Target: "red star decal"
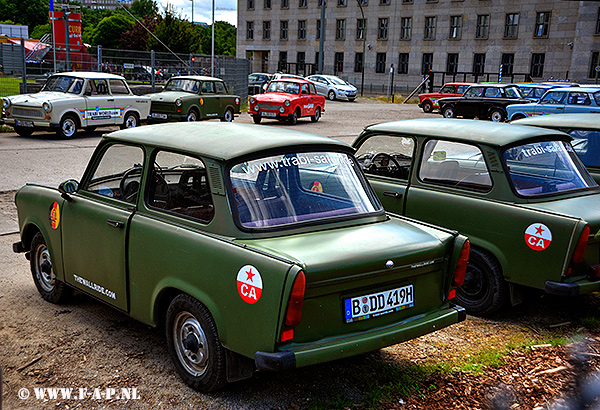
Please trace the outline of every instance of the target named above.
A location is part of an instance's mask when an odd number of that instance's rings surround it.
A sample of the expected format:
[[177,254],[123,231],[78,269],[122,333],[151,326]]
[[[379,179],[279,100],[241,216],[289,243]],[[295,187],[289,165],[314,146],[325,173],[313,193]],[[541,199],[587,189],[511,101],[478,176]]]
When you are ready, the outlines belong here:
[[541,226],[540,226],[536,228],[536,235],[541,235],[544,230]]
[[253,281],[253,276],[254,276],[256,275],[252,273],[250,268],[250,270],[245,273],[249,276],[247,276],[247,280],[254,282]]

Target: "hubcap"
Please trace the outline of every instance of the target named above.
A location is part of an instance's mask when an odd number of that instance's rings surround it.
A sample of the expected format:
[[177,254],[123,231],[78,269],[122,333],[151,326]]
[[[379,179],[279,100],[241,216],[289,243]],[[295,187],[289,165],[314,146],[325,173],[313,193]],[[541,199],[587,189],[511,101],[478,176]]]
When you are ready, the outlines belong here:
[[498,112],[494,112],[492,115],[492,121],[496,122],[500,122],[502,118],[502,115]]
[[73,120],[69,118],[64,121],[62,125],[62,131],[65,136],[70,137],[74,135],[76,128],[75,124]]
[[180,312],[177,316],[174,322],[173,333],[174,344],[177,355],[180,362],[188,373],[195,377],[200,376],[206,372],[209,354],[208,349],[206,336],[198,320],[190,312]]
[[196,121],[197,119],[196,113],[194,111],[190,111],[192,112],[188,113],[187,121],[190,122]]
[[126,127],[128,128],[132,128],[137,126],[137,122],[135,117],[133,116],[129,116],[126,121]]
[[53,272],[49,252],[47,248],[44,244],[39,244],[36,249],[35,256],[35,260],[36,276],[41,287],[47,292],[53,292],[55,285],[55,276]]

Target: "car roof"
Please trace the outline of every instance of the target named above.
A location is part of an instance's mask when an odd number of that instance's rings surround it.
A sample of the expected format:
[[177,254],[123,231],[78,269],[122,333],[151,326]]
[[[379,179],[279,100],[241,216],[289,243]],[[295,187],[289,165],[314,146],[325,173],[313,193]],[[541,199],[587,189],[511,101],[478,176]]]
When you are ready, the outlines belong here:
[[517,86],[516,84],[510,83],[479,83],[471,85],[473,87],[492,87],[503,88],[511,86]]
[[582,92],[592,92],[592,93],[600,91],[600,86],[598,87],[577,87],[572,86],[570,87],[557,87],[552,89],[552,91],[558,91],[565,92],[569,91]]
[[184,76],[178,76],[172,77],[168,80],[179,79],[188,79],[200,81],[215,81],[215,80],[219,81],[223,81],[222,79],[208,76],[201,76],[188,75]]
[[566,114],[554,115],[544,115],[534,116],[512,121],[511,124],[530,125],[551,127],[554,128],[567,128],[590,129],[600,129],[600,114],[595,113],[573,114],[564,113]]
[[304,84],[305,83],[313,83],[310,81],[302,78],[288,77],[283,77],[281,78],[273,79],[272,82],[276,81],[279,82],[281,81],[286,82],[292,82]]
[[447,82],[449,83],[444,83],[443,86],[448,85],[479,85],[479,83],[475,83],[461,82]]
[[399,133],[417,136],[445,139],[453,139],[468,143],[488,145],[498,147],[511,145],[522,141],[549,136],[564,140],[571,140],[569,136],[563,132],[536,127],[531,127],[477,120],[436,118],[437,119],[419,119],[403,120],[372,125],[365,128],[365,131],[374,132],[380,132]]
[[168,123],[138,127],[113,132],[104,136],[105,140],[121,141],[192,153],[222,161],[228,160],[256,152],[286,147],[324,146],[322,147],[350,149],[347,144],[336,140],[307,133],[279,128],[258,125],[209,122],[185,122],[183,123]]
[[103,79],[108,78],[124,80],[124,77],[117,75],[108,73],[100,72],[91,72],[81,71],[79,72],[59,72],[52,74],[55,75],[66,76],[82,78],[97,79]]

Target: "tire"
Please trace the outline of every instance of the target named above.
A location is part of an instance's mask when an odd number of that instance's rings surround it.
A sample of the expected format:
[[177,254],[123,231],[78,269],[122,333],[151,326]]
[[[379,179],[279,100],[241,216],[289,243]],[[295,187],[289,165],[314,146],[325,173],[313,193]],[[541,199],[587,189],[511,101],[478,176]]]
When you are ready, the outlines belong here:
[[31,136],[34,130],[31,128],[19,126],[13,126],[14,130],[19,136],[23,137],[27,137]]
[[422,108],[425,113],[429,113],[433,112],[433,105],[431,101],[427,100],[423,102],[422,107]]
[[221,118],[221,122],[232,122],[234,118],[234,114],[232,109],[230,108],[228,108],[225,112],[223,118]]
[[174,298],[167,311],[165,329],[168,348],[178,372],[187,385],[198,391],[206,393],[216,390],[226,384],[226,353],[219,339],[216,325],[208,309],[197,300],[184,293]]
[[194,122],[199,120],[199,114],[197,110],[192,108],[193,109],[190,109],[186,117],[186,121],[190,122]]
[[73,289],[64,283],[57,280],[52,269],[52,264],[49,251],[44,238],[39,231],[33,238],[30,247],[30,266],[34,282],[40,294],[44,300],[55,304],[59,304],[68,301],[73,294]]
[[520,119],[525,118],[526,118],[526,116],[522,114],[516,114],[509,120],[512,121]]
[[253,120],[255,124],[259,124],[261,122],[262,118],[258,115],[253,115]]
[[297,108],[293,113],[293,114],[289,116],[288,121],[290,125],[296,125],[298,121],[299,113]]
[[490,112],[489,117],[492,122],[504,122],[506,117],[506,116],[503,110],[499,109],[492,109]]
[[320,107],[317,107],[314,115],[310,117],[312,122],[316,122],[320,119],[321,115],[321,111]]
[[335,91],[331,90],[330,90],[327,95],[327,98],[331,101],[332,101],[336,100],[336,96]]
[[447,106],[442,109],[442,114],[444,118],[455,118],[456,116],[454,110],[455,109],[451,106]]
[[349,103],[350,102],[354,102],[355,100],[355,98],[348,98]]
[[68,114],[61,119],[57,133],[60,138],[67,139],[73,138],[76,134],[78,129],[78,123],[76,118],[72,115]]
[[130,112],[125,115],[123,123],[120,126],[121,129],[126,129],[138,127],[140,124],[140,122],[136,113]]
[[503,277],[501,266],[495,257],[480,249],[472,247],[470,251],[466,274],[464,284],[457,289],[455,302],[459,305],[465,308],[468,314],[479,316],[484,316],[492,314],[496,312],[504,305],[508,298],[508,286]]

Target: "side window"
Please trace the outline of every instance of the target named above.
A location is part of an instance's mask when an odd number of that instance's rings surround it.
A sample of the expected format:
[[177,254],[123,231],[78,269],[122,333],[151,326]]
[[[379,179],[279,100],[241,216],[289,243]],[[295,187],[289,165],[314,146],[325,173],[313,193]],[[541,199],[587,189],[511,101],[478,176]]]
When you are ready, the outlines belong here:
[[225,86],[224,83],[220,82],[215,82],[216,93],[219,94],[227,94],[227,91]]
[[306,95],[310,94],[309,88],[308,84],[303,84],[302,87],[301,93],[302,95]]
[[110,79],[109,81],[111,93],[114,95],[129,95],[129,91],[126,85],[123,80],[117,79]]
[[315,85],[314,84],[310,84],[311,95],[312,94],[317,94]]
[[433,140],[429,140],[425,145],[421,163],[419,170],[419,179],[424,182],[428,183],[484,192],[489,191],[493,185],[482,153],[479,148],[468,144],[447,141]]
[[213,82],[203,82],[202,85],[202,93],[215,93],[214,84]]
[[96,80],[96,90],[98,95],[108,95],[109,93],[107,81],[104,79],[100,79]]
[[457,93],[461,94],[465,94],[464,93],[468,87],[469,86],[463,85],[459,86],[458,85],[457,92]]
[[486,88],[484,96],[487,97],[500,97],[501,95],[501,93],[499,89],[495,88]]
[[205,165],[200,159],[181,154],[164,151],[159,151],[156,156],[153,170],[150,176],[147,200],[148,206],[188,217],[205,222],[212,221],[214,214],[214,208]]
[[367,174],[384,176],[407,181],[409,179],[415,143],[413,139],[409,137],[404,137],[380,135],[375,135],[366,140],[357,150],[356,155],[358,161],[363,171]]
[[590,105],[591,101],[587,93],[585,92],[570,92],[569,95],[568,100],[568,104],[577,105]]
[[482,94],[484,90],[483,88],[479,87],[471,87],[466,91],[464,95],[468,97],[480,97]]
[[444,86],[440,91],[440,93],[454,93],[455,87],[456,86],[452,86],[446,85],[448,86]]
[[540,100],[541,103],[548,104],[562,104],[564,101],[566,93],[562,92],[553,92],[551,91],[546,93],[542,100]]
[[135,203],[139,191],[141,174],[143,169],[144,155],[140,147],[118,144],[114,144],[105,150],[92,175],[89,181],[84,185],[83,190],[104,196],[121,200],[131,203]]

